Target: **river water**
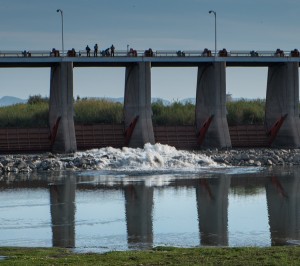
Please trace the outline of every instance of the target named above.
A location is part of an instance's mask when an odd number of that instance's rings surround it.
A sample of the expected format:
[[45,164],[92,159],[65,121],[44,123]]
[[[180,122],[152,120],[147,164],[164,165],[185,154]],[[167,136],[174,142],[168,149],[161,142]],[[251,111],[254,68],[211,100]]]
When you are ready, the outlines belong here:
[[214,163],[207,157],[192,152],[178,151],[168,146],[149,146],[147,150],[133,149],[116,150],[111,148],[88,151],[90,158],[102,158],[103,170],[85,171],[62,171],[41,173],[4,175],[0,177],[0,246],[53,247],[69,247],[78,252],[104,252],[114,250],[143,249],[159,246],[193,247],[198,246],[228,246],[232,247],[251,246],[300,245],[300,167],[252,168],[227,167]]

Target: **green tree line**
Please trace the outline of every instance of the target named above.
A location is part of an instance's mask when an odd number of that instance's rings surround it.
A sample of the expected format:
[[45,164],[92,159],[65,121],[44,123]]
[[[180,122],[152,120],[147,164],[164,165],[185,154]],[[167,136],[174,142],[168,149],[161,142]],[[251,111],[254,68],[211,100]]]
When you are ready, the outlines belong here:
[[[49,99],[38,95],[30,96],[27,104],[18,104],[4,107],[0,107],[0,127],[48,127]],[[74,118],[75,124],[86,124],[109,123],[119,124],[123,122],[123,104],[103,99],[97,99],[77,98],[74,102]],[[191,103],[174,102],[169,105],[164,105],[161,100],[152,104],[153,120],[153,125],[195,125],[195,105]],[[265,111],[265,101],[260,99],[254,100],[248,100],[242,99],[238,101],[229,102],[226,104],[227,114],[227,118],[229,126],[233,125],[252,124],[263,124]]]

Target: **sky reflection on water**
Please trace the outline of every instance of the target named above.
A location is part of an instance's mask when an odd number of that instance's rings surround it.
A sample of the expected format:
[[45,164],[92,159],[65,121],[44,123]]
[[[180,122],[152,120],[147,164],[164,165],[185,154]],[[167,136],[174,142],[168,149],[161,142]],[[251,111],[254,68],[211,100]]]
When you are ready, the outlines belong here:
[[220,171],[208,171],[198,174],[171,173],[141,176],[136,173],[116,175],[112,172],[52,173],[32,177],[20,176],[1,177],[0,182],[0,246],[16,246],[71,247],[80,252],[137,249],[149,248],[160,245],[167,245],[188,247],[193,246],[262,246],[300,244],[300,176],[299,167],[256,171],[249,169],[242,171],[235,169]]

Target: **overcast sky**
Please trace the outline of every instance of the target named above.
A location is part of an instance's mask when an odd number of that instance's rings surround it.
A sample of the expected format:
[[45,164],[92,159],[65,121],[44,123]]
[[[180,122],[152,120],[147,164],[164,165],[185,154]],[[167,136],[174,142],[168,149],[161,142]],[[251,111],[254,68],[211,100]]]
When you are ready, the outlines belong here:
[[[202,50],[208,48],[214,51],[214,16],[208,13],[209,9],[217,12],[217,29],[218,49],[237,50],[267,50],[274,51],[278,48],[289,51],[295,48],[300,49],[299,18],[300,0],[150,0],[53,0],[49,1],[41,0],[0,0],[0,50],[50,50],[54,47],[61,50],[61,15],[55,11],[62,8],[64,15],[64,42],[65,50],[73,48],[77,50],[83,50],[87,44],[92,48],[96,42],[101,50],[110,47],[113,43],[117,50],[126,50],[127,45],[138,50],[144,50],[150,47],[154,50]],[[125,68],[74,68],[74,96],[103,97],[122,97],[124,93],[124,86]],[[152,68],[152,97],[159,97],[170,100],[178,100],[196,96],[197,68]],[[40,94],[44,96],[49,96],[50,69],[23,69],[0,69],[0,97],[7,95],[14,96],[25,99],[30,95]],[[227,93],[231,93],[234,97],[257,98],[265,98],[266,90],[267,68],[227,68]]]

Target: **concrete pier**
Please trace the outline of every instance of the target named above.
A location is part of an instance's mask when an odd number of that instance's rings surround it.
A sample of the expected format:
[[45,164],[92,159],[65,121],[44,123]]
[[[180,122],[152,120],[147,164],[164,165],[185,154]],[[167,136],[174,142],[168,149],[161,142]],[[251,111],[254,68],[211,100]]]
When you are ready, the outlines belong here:
[[75,152],[77,149],[75,133],[74,122],[73,97],[73,62],[63,62],[51,67],[50,93],[49,114],[49,124],[51,132],[52,148],[52,152],[59,152],[64,153]]
[[283,63],[270,66],[268,69],[268,75],[267,88],[266,101],[265,124],[268,131],[278,119],[286,114],[287,116],[273,143],[272,147],[285,148],[289,147],[292,148],[296,148],[300,147],[300,130],[299,107],[299,75],[298,71],[299,67],[299,63]]
[[152,120],[151,97],[151,62],[141,62],[126,67],[125,85],[124,108],[124,115],[125,131],[138,115],[138,119],[130,140],[128,146],[134,148],[139,147],[143,147],[145,143],[155,144]]
[[215,63],[198,66],[197,88],[196,99],[196,128],[197,134],[206,120],[213,115],[213,119],[202,143],[202,147],[207,148],[227,148],[231,147],[231,143],[226,114],[226,66],[225,62],[218,62]]

